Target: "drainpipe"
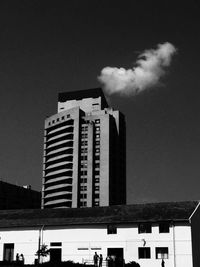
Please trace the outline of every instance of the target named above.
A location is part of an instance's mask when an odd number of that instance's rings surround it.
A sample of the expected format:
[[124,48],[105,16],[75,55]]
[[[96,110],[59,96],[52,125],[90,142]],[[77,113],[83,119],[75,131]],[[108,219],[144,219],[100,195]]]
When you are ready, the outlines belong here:
[[175,227],[174,222],[172,222],[173,236],[173,253],[174,263],[174,267],[176,267],[176,254],[175,239]]
[[[39,229],[39,233],[38,246],[38,253],[40,249],[41,247],[41,237],[42,239],[42,244],[43,242],[43,233],[44,225],[41,225],[43,226]],[[38,263],[40,263],[40,254],[39,252],[38,254]]]

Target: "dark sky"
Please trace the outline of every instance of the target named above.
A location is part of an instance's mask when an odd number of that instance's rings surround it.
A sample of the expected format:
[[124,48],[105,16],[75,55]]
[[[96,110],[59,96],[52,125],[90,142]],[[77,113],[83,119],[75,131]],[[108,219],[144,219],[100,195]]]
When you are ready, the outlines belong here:
[[198,1],[118,1],[91,0],[77,1],[51,1],[31,0],[17,1],[1,0],[0,5],[0,119],[1,123],[0,138],[0,176],[3,180],[21,185],[30,184],[37,190],[41,189],[43,141],[43,127],[45,117],[56,113],[57,103],[57,93],[65,91],[78,90],[99,87],[97,77],[103,67],[111,66],[131,68],[140,52],[146,49],[155,48],[159,43],[170,42],[179,50],[174,57],[161,86],[147,90],[136,96],[127,98],[115,95],[110,97],[110,102],[113,107],[120,110],[125,114],[127,123],[127,181],[128,203],[141,202],[200,199],[200,70],[200,21]]

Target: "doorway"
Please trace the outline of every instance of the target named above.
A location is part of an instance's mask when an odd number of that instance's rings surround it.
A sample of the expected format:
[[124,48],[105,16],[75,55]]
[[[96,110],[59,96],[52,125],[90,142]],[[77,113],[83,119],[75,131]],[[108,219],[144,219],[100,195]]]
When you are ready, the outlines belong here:
[[61,262],[61,253],[62,255],[61,251],[62,252],[61,248],[51,248],[50,251],[50,261],[53,262]]
[[108,262],[108,266],[115,267],[120,267],[124,266],[124,257],[123,248],[108,248],[107,251],[107,255],[110,260]]
[[5,243],[4,246],[3,260],[8,262],[12,262],[14,259],[14,243]]

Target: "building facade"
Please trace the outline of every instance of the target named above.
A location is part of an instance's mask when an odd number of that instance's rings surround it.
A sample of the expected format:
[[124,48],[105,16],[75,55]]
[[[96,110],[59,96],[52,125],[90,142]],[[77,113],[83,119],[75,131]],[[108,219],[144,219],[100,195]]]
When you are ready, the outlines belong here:
[[0,181],[0,210],[3,209],[5,210],[10,209],[28,209],[33,208],[37,209],[41,207],[41,192],[36,191],[31,189],[30,186],[23,186],[25,187],[15,185],[13,184],[2,181]]
[[42,208],[55,208],[64,207],[69,208],[84,207],[105,206],[126,203],[126,131],[125,120],[123,114],[110,108],[101,89],[93,89],[64,93],[60,93],[58,99],[58,112],[45,120],[43,174]]
[[160,203],[146,204],[124,205],[78,209],[52,209],[30,210],[8,211],[0,211],[0,260],[14,261],[17,253],[24,255],[25,263],[30,264],[34,263],[37,258],[35,252],[45,244],[51,253],[46,257],[40,257],[40,262],[51,261],[66,261],[70,260],[81,263],[92,263],[94,253],[96,252],[103,255],[104,262],[103,266],[106,266],[105,261],[108,256],[112,257],[115,261],[127,263],[133,261],[139,263],[141,267],[147,267],[151,266],[160,267],[163,259],[166,267],[199,267],[199,249],[200,245],[199,222],[200,215],[199,204],[196,200],[190,202]]

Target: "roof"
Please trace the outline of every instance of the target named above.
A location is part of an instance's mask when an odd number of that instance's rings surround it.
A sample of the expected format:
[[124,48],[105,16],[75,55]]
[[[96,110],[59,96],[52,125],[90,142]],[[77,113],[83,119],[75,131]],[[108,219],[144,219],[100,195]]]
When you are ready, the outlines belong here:
[[189,201],[185,202],[176,202],[154,203],[145,204],[123,205],[105,207],[85,208],[71,208],[49,209],[8,210],[0,210],[0,228],[11,227],[20,227],[39,226],[43,225],[48,226],[86,225],[91,224],[106,224],[113,223],[117,224],[126,223],[151,222],[162,221],[189,221],[190,217],[198,205],[198,201]]
[[84,98],[95,98],[102,97],[105,102],[106,102],[106,100],[102,89],[100,88],[92,88],[94,89],[77,90],[79,91],[63,92],[58,94],[58,101],[61,102],[65,102],[71,100],[80,100]]

